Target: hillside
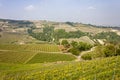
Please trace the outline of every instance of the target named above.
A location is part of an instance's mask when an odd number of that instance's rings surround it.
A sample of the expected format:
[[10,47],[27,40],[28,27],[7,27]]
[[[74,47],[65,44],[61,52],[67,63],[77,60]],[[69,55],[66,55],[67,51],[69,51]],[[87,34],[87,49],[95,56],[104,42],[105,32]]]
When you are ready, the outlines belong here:
[[94,60],[90,61],[76,62],[69,62],[57,63],[53,63],[37,64],[23,64],[25,65],[17,64],[12,64],[0,63],[0,78],[4,80],[20,80],[18,79],[25,80],[29,80],[33,79],[40,80],[58,80],[95,80],[93,79],[102,80],[119,80],[120,78],[120,61],[119,62],[120,57],[118,56],[119,57],[114,57],[103,59]]
[[[66,22],[56,22],[41,20],[14,20],[4,19],[0,19],[0,37],[1,35],[0,39],[2,42],[3,44],[4,42],[7,43],[5,42],[10,43],[21,43],[19,42],[23,43],[21,42],[29,43],[29,42],[32,43],[32,42],[35,43],[40,43],[45,41],[46,43],[46,40],[45,39],[41,39],[43,40],[36,38],[39,37],[39,38],[41,37],[37,35],[40,33],[43,33],[43,29],[46,27],[54,27],[54,31],[57,32],[57,31],[59,32],[61,30],[65,30],[65,32],[69,34],[69,33],[74,32],[72,33],[77,33],[77,31],[80,31],[86,35],[83,35],[79,34],[79,36],[75,34],[75,35],[72,37],[68,37],[71,38],[79,38],[83,36],[88,36],[90,38],[91,38],[90,36],[93,36],[99,33],[104,32],[114,32],[118,34],[119,36],[119,31],[115,31],[114,29],[105,27],[104,29],[104,27],[100,27],[93,25],[80,23]],[[15,36],[13,38],[14,39],[16,40],[11,41],[10,39],[11,42],[6,41],[2,41],[6,39],[3,37],[8,36],[10,35],[11,37],[12,38],[12,37],[15,32],[16,37],[17,36],[19,36],[16,34],[20,34],[19,37],[20,35],[24,36],[24,38],[23,36],[24,40],[19,39],[21,40],[19,40],[15,39]],[[32,30],[33,33],[37,33],[34,35],[32,35],[28,33],[28,30]],[[53,37],[53,39],[58,38],[56,39],[57,41],[58,44],[58,39],[59,41],[58,37]],[[54,33],[58,36],[59,33]],[[61,37],[63,38],[59,38],[62,39],[66,37]],[[73,35],[69,35],[67,36],[71,36]],[[76,37],[74,37],[74,36],[78,36]],[[64,34],[59,34],[62,35]],[[50,34],[49,36],[51,36]],[[28,42],[26,42],[27,40]],[[93,42],[93,39],[92,40]],[[31,41],[28,41],[29,40]],[[40,41],[37,41],[38,40]]]
[[70,22],[57,22],[41,20],[18,20],[0,19],[0,80],[120,80],[120,41],[120,37],[118,27],[117,30],[112,28],[102,27],[89,24],[78,23]]
[[55,27],[55,31],[57,29],[64,29],[68,32],[71,31],[75,31],[80,30],[84,32],[97,33],[104,31],[109,31],[110,29],[101,28],[95,27],[94,26],[80,23],[65,22],[55,22],[47,21],[37,20],[39,21],[35,20],[37,21],[32,21],[18,20],[14,20],[4,19],[0,19],[0,26],[1,30],[4,30],[10,32],[17,32],[24,31],[25,33],[26,29],[27,29],[31,27],[36,27],[34,28],[40,29],[46,26],[47,25]]

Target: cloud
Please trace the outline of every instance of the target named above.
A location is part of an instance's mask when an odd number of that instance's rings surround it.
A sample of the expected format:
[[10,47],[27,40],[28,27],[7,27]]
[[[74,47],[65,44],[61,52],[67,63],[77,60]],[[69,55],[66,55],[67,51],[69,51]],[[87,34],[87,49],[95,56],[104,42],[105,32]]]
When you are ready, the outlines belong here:
[[96,8],[92,6],[89,6],[88,9],[91,10],[95,10]]
[[35,9],[34,5],[29,5],[24,8],[26,11],[33,11]]

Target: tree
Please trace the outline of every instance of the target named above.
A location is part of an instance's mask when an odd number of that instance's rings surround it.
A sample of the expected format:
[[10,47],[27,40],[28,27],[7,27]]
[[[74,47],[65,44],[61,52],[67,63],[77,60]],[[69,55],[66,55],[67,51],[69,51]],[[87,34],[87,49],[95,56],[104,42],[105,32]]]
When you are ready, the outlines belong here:
[[61,44],[66,48],[69,48],[70,45],[68,41],[66,40],[62,40]]
[[76,41],[72,41],[71,43],[72,47],[77,47],[78,45],[78,43]]
[[114,45],[112,44],[107,45],[105,46],[103,51],[106,57],[113,56],[117,53],[116,52],[115,50],[116,50]]
[[88,53],[85,54],[80,57],[85,60],[91,60],[92,58],[92,54]]
[[93,45],[91,45],[87,43],[79,42],[78,47],[79,50],[82,51],[88,50],[93,47],[91,46]]
[[74,55],[78,56],[80,53],[80,51],[76,48],[72,47],[74,48],[72,48],[68,51],[70,52]]

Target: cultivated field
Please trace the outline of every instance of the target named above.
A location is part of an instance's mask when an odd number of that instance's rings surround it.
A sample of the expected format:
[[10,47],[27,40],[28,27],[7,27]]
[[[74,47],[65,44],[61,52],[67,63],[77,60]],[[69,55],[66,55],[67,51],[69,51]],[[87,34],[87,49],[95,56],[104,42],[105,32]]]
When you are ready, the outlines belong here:
[[76,62],[72,61],[72,62],[56,63],[37,64],[26,64],[22,65],[18,64],[8,64],[0,63],[0,75],[1,79],[6,80],[32,80],[30,79],[37,80],[120,80],[120,60],[120,56],[116,56],[118,57],[113,57],[109,58],[94,60],[90,61]]
[[37,63],[50,62],[63,61],[71,61],[76,59],[73,55],[60,53],[55,54],[53,53],[39,53],[33,57],[30,61],[27,62],[30,63]]
[[28,52],[24,52],[10,51],[0,51],[0,62],[5,63],[23,63],[35,54],[36,53]]
[[72,55],[68,54],[63,54],[59,49],[57,45],[47,44],[30,44],[22,45],[10,44],[12,45],[8,44],[1,44],[0,47],[0,62],[5,63],[19,63],[23,64],[30,63],[37,63],[50,62],[65,61],[71,61],[76,59],[76,57]]
[[39,51],[43,52],[41,51],[46,52],[60,52],[60,51],[57,45],[51,45],[53,44],[49,45],[51,44],[27,44],[23,45],[9,44],[1,44],[0,46],[0,50],[9,50],[22,51]]

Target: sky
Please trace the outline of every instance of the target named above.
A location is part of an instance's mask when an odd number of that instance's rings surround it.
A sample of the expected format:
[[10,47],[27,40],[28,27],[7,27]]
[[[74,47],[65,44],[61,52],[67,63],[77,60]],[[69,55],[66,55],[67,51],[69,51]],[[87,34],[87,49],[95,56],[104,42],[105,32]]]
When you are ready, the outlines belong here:
[[51,21],[64,22],[68,21],[73,22],[79,22],[89,24],[101,25],[114,26],[120,26],[120,0],[0,0],[0,18],[7,19],[27,20],[47,20]]

